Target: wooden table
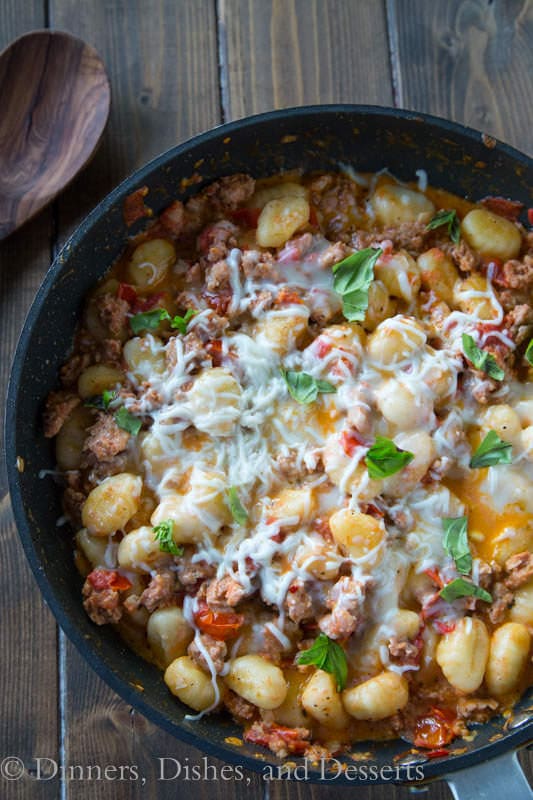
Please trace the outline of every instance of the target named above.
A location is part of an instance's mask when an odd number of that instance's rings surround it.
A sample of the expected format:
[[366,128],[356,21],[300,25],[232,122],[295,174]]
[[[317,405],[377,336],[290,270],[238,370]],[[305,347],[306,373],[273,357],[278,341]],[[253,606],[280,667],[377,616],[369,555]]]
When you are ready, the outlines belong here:
[[[533,0],[243,0],[0,0],[0,47],[30,29],[52,27],[78,34],[98,49],[108,67],[112,88],[112,115],[100,149],[92,163],[52,207],[0,246],[2,387],[6,385],[12,355],[25,313],[54,253],[74,227],[117,182],[159,152],[217,123],[274,108],[309,103],[353,102],[403,106],[452,118],[491,133],[531,153],[533,140],[530,110],[533,106]],[[0,757],[17,754],[26,764],[25,777],[16,783],[0,779],[1,798],[113,799],[182,797],[203,798],[333,798],[335,792],[366,798],[407,798],[407,790],[388,786],[365,789],[321,788],[282,782],[267,786],[251,773],[249,782],[159,783],[157,757],[171,756],[199,764],[201,752],[169,738],[126,705],[93,674],[56,626],[33,581],[17,537],[2,470],[0,491],[1,551],[1,656]],[[147,783],[86,780],[35,780],[36,756],[51,758],[60,765],[137,765]],[[434,784],[426,796],[435,799],[450,796],[446,786]],[[47,777],[55,771],[52,762],[41,762]]]

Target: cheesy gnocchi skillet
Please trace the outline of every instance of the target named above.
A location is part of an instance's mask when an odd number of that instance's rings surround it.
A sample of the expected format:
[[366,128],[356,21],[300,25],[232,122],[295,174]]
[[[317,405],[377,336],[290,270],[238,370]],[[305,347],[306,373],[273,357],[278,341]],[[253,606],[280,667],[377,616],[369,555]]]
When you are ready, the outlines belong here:
[[[533,310],[533,236],[517,221],[521,204],[493,196],[475,205],[424,184],[405,186],[387,173],[359,174],[345,166],[339,173],[287,174],[261,181],[240,173],[217,181],[184,203],[175,200],[126,251],[88,297],[72,353],[61,371],[61,388],[49,395],[44,421],[46,436],[56,437],[57,464],[64,481],[64,514],[76,529],[74,558],[85,579],[82,603],[96,625],[112,624],[133,648],[162,668],[168,689],[189,707],[192,719],[225,709],[245,727],[245,738],[279,754],[329,755],[363,739],[402,738],[437,754],[472,724],[509,709],[532,681],[530,642],[533,625]],[[127,204],[135,214],[139,192]]]

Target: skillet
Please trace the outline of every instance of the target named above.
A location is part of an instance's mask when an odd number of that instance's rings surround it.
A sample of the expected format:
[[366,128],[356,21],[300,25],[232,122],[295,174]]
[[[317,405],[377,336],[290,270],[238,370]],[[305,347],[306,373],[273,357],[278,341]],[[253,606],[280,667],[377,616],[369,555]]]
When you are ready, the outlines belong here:
[[[146,201],[157,216],[174,197],[186,198],[222,175],[246,171],[258,178],[296,167],[305,171],[337,169],[340,162],[360,171],[377,171],[387,166],[399,180],[414,180],[417,169],[426,170],[430,184],[475,200],[487,195],[501,195],[523,202],[526,208],[533,206],[533,159],[475,130],[421,113],[372,106],[332,105],[303,107],[266,113],[215,128],[167,151],[125,180],[91,212],[58,254],[36,296],[25,323],[13,363],[6,410],[6,450],[9,484],[14,514],[24,549],[45,599],[58,622],[91,666],[124,700],[166,731],[212,755],[262,773],[269,764],[277,768],[283,761],[253,745],[232,743],[241,731],[229,720],[208,716],[194,723],[185,719],[187,711],[166,689],[159,670],[128,649],[110,627],[98,628],[85,616],[80,597],[82,579],[72,567],[71,537],[55,525],[61,513],[59,492],[49,477],[39,478],[39,471],[54,468],[53,448],[43,435],[40,422],[44,397],[56,385],[58,371],[68,352],[84,296],[120,253],[128,237],[142,229],[147,220],[140,220],[127,229],[122,212],[124,197],[145,184],[149,189]],[[404,741],[356,744],[351,750],[355,758],[342,756],[343,765],[399,766],[398,783],[409,783],[415,766],[422,766],[425,781],[446,778],[456,798],[494,797],[503,792],[519,800],[533,796],[516,760],[517,749],[533,741],[533,690],[524,696],[506,723],[501,717],[474,727],[472,741],[454,741],[448,756],[432,759]],[[373,778],[324,772],[308,764],[308,780],[333,785],[382,782]],[[189,181],[196,174],[202,182]]]

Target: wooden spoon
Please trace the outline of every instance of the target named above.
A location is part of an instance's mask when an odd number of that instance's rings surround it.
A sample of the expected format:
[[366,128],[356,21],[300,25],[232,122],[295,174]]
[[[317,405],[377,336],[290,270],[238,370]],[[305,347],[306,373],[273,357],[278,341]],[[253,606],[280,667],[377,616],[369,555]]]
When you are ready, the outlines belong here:
[[94,48],[70,34],[43,30],[25,34],[10,45],[0,54],[0,95],[2,99],[0,119],[0,239],[5,238],[49,203],[72,179],[91,157],[99,142],[108,118],[110,101],[110,87],[103,63]]

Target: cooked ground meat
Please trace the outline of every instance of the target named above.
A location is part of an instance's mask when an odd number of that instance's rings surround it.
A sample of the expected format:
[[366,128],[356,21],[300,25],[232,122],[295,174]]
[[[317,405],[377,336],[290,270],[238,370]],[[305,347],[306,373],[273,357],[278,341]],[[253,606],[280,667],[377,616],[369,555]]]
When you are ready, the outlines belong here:
[[213,610],[223,610],[229,607],[235,607],[246,595],[245,590],[241,584],[229,575],[225,575],[222,579],[215,579],[209,582],[206,591],[206,602]]
[[43,417],[44,433],[45,437],[50,438],[56,436],[74,408],[80,404],[80,397],[67,391],[59,390],[60,391],[50,393],[47,399]]
[[313,604],[310,596],[302,582],[296,579],[290,586],[287,593],[284,604],[289,617],[293,622],[298,623],[313,616]]
[[206,287],[208,291],[213,292],[219,291],[220,289],[230,287],[231,270],[224,259],[213,264],[206,272]]
[[364,621],[362,613],[366,587],[361,583],[349,577],[343,577],[338,580],[330,591],[326,602],[327,606],[332,612],[322,617],[318,622],[321,631],[332,639],[343,639],[349,637],[360,628]]
[[505,585],[509,590],[514,591],[528,581],[533,577],[533,554],[527,551],[512,555],[505,563],[505,569],[508,575],[505,580]]
[[180,200],[175,200],[163,211],[159,218],[160,222],[166,230],[174,236],[179,238],[186,226],[186,217],[184,204]]
[[460,697],[457,702],[457,712],[460,717],[471,722],[483,723],[487,721],[494,713],[498,707],[498,702],[492,698],[484,698]]
[[320,218],[325,224],[325,236],[346,242],[350,242],[350,232],[354,227],[354,220],[362,218],[362,209],[359,204],[360,191],[357,185],[343,174],[322,176],[311,182],[311,203],[316,209]]
[[403,249],[415,257],[429,248],[429,241],[435,238],[433,232],[426,230],[426,222],[404,222],[397,227],[387,228],[380,232],[373,231],[359,230],[355,233],[352,243],[356,249],[379,246],[386,242],[390,243],[395,250]]
[[225,220],[223,220],[212,225],[206,227],[201,233],[198,239],[198,247],[203,254],[206,261],[213,264],[225,258],[233,247],[237,244],[236,236],[238,229],[235,225]]
[[244,740],[267,747],[278,757],[283,758],[290,754],[303,755],[309,746],[311,735],[311,730],[302,727],[294,728],[289,728],[271,723],[260,721],[262,722],[254,722],[250,728],[245,732]]
[[441,249],[449,256],[461,272],[468,273],[478,269],[481,262],[479,257],[469,246],[462,238],[458,245],[451,242],[445,242],[441,245]]
[[116,339],[104,339],[100,345],[100,353],[101,361],[113,367],[121,367],[122,351],[122,343]]
[[128,432],[120,428],[111,414],[107,413],[99,412],[97,417],[97,421],[86,431],[88,435],[84,444],[84,452],[90,454],[99,462],[103,462],[108,461],[126,449],[130,436]]
[[212,577],[216,571],[215,565],[211,565],[204,561],[193,562],[184,558],[179,560],[177,568],[177,573],[178,579],[182,586],[188,589],[194,588],[202,581]]
[[61,368],[60,373],[60,379],[63,386],[68,387],[74,387],[77,383],[78,379],[81,374],[91,363],[91,357],[89,353],[85,352],[83,353],[76,353],[69,358]]
[[514,259],[504,263],[501,275],[494,282],[506,289],[513,289],[518,291],[533,290],[533,256],[527,254],[522,261]]
[[417,664],[420,656],[420,648],[414,643],[406,639],[400,639],[394,636],[391,639],[388,645],[388,648],[391,659],[396,663],[402,665]]
[[122,618],[123,608],[119,591],[110,588],[99,590],[94,588],[90,581],[86,580],[83,587],[82,593],[84,598],[83,605],[90,619],[98,625],[112,623],[116,623]]
[[130,311],[130,307],[127,301],[107,292],[96,299],[98,314],[101,321],[108,329],[114,338],[119,338],[125,331],[128,316]]
[[512,607],[514,600],[513,592],[502,582],[497,581],[494,584],[491,591],[493,601],[488,612],[490,620],[494,624],[498,624],[502,622],[508,610]]
[[188,654],[193,661],[205,672],[210,673],[210,667],[198,644],[198,638],[207,652],[213,664],[215,670],[217,674],[221,673],[224,667],[225,659],[227,652],[227,646],[225,642],[210,635],[205,633],[199,635],[188,645]]
[[225,706],[236,720],[251,720],[258,713],[258,708],[231,690],[228,690],[225,694],[223,700]]
[[143,592],[140,598],[140,602],[151,613],[157,608],[163,608],[171,605],[175,605],[178,599],[177,588],[176,573],[169,570],[161,570],[152,577],[147,587]]
[[504,325],[509,331],[509,335],[517,345],[529,342],[533,335],[533,308],[527,304],[522,304],[514,307],[507,313],[504,319]]

